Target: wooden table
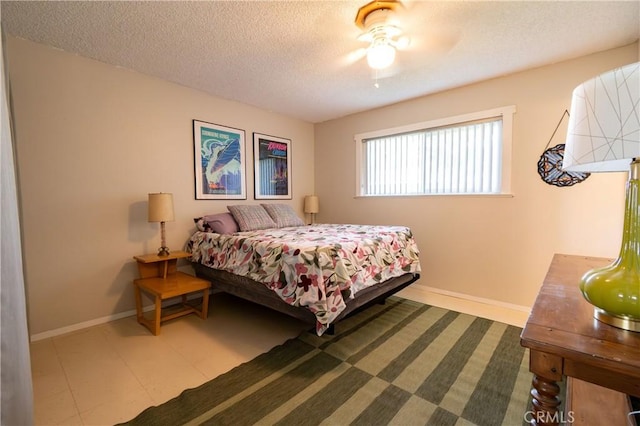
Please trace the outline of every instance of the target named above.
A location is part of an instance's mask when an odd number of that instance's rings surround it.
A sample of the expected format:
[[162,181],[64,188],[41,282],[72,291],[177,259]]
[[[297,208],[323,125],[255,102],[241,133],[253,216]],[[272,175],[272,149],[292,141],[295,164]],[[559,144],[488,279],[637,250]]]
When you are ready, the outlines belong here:
[[[534,424],[556,424],[559,418],[558,407],[560,403],[558,382],[565,376],[577,379],[640,398],[640,333],[623,330],[603,323],[593,318],[593,306],[583,298],[578,285],[580,277],[588,270],[610,264],[610,259],[563,255],[556,254],[521,335],[521,344],[530,349],[530,371],[534,373],[532,394],[535,414],[532,418]],[[611,415],[602,409],[603,415]],[[616,424],[608,420],[605,424]]]
[[[137,317],[138,322],[146,327],[155,335],[160,334],[160,326],[162,322],[192,313],[199,315],[203,319],[207,319],[209,290],[211,285],[209,281],[181,272],[177,270],[177,259],[190,257],[189,253],[182,251],[174,251],[165,257],[155,254],[148,254],[134,257],[137,261],[140,277],[134,281]],[[167,315],[162,316],[162,301],[171,298],[182,296],[182,309]],[[155,308],[153,318],[146,318],[143,311],[141,294],[142,290],[154,296]],[[187,294],[202,290],[202,303],[200,311],[187,303]]]

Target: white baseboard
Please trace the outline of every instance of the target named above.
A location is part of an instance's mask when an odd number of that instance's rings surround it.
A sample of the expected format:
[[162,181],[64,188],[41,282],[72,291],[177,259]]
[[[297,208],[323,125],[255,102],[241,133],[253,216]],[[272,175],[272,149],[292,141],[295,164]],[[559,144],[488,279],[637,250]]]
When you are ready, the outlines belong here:
[[[30,336],[30,341],[34,342],[45,339],[76,331],[124,318],[130,316],[137,315],[135,310],[128,311],[95,319],[52,330],[47,331],[35,334]],[[153,306],[144,307],[144,311],[148,311],[153,309]]]
[[[422,303],[497,321],[520,327],[523,327],[530,313],[530,308],[523,306],[473,296],[430,287],[418,284],[414,284],[397,293],[398,296]],[[36,334],[30,336],[30,341],[34,342],[117,320],[127,317],[136,315],[135,309],[123,312]],[[152,311],[155,307],[151,304],[143,308],[144,312]],[[176,302],[172,300],[163,302],[163,308]],[[197,298],[198,294],[189,295],[188,299]]]
[[523,328],[531,312],[529,307],[458,293],[417,284],[413,284],[400,292],[396,295],[415,301],[455,311],[501,322]]
[[[34,342],[48,338],[50,338],[80,330],[90,327],[107,323],[109,322],[136,315],[136,309],[127,311],[87,321],[60,328],[39,333],[30,336],[30,342]],[[163,308],[176,304],[176,299],[172,298],[164,301],[162,304]],[[187,300],[190,300],[201,297],[201,293],[194,293],[187,296]],[[143,312],[148,312],[154,310],[154,303],[143,307]]]

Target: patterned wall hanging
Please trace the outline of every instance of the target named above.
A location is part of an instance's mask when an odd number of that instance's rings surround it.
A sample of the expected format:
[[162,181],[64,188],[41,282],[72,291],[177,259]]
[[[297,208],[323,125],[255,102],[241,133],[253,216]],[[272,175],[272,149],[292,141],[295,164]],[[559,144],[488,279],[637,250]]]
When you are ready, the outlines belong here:
[[589,177],[590,173],[570,172],[562,170],[562,164],[564,155],[565,143],[559,144],[551,148],[548,148],[565,116],[569,116],[568,110],[565,110],[549,141],[546,146],[545,149],[538,162],[538,172],[544,182],[548,184],[560,187],[572,186],[583,181]]

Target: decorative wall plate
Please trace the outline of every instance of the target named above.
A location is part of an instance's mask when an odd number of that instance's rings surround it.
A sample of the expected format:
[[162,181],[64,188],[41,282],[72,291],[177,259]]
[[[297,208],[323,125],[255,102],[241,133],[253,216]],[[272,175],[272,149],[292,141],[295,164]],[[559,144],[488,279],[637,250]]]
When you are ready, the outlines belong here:
[[561,187],[570,186],[581,182],[588,178],[590,173],[570,172],[562,170],[562,164],[564,153],[565,144],[559,144],[551,148],[546,149],[538,162],[538,172],[544,182],[553,185]]

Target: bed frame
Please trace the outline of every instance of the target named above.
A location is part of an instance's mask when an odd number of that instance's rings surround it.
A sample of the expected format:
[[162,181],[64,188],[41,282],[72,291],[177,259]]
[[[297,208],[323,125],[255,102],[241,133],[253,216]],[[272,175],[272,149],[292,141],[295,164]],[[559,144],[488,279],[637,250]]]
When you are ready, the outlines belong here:
[[[286,314],[315,326],[316,318],[310,311],[303,307],[296,307],[288,304],[263,284],[242,276],[235,275],[228,272],[211,268],[198,263],[191,263],[198,277],[209,280],[212,284],[212,293],[224,292]],[[357,310],[371,304],[378,303],[406,287],[419,279],[420,274],[408,273],[401,276],[393,278],[384,282],[359,291],[353,299],[345,300],[346,307],[328,328],[327,333],[332,334],[336,322]]]

